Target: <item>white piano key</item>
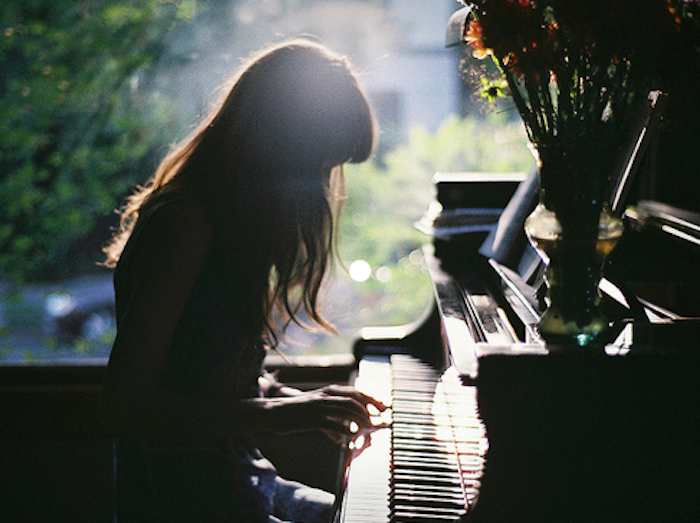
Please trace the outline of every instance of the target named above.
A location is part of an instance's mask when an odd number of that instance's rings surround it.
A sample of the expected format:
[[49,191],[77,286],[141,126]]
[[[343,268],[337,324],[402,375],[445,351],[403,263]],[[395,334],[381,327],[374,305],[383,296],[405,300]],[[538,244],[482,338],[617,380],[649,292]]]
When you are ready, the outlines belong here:
[[[339,515],[339,523],[387,523],[389,516],[388,486],[390,482],[390,451],[391,439],[390,428],[378,430],[371,434],[371,444],[352,460],[347,476],[342,510]],[[355,383],[356,389],[369,394],[387,404],[391,404],[391,368],[387,358],[368,358],[363,359],[359,365],[358,378]]]

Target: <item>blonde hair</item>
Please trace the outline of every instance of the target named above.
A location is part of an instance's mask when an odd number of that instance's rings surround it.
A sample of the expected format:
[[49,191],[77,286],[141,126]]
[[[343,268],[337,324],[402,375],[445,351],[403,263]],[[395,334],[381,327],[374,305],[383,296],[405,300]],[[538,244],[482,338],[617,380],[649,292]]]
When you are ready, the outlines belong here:
[[[370,157],[376,142],[376,121],[369,103],[347,59],[314,42],[303,39],[294,39],[269,47],[251,57],[232,80],[224,95],[191,135],[166,156],[148,183],[133,194],[120,211],[120,228],[105,249],[107,266],[115,266],[139,216],[156,195],[171,191],[184,192],[198,199],[209,214],[225,254],[239,262],[236,270],[242,270],[249,279],[247,299],[251,301],[253,329],[265,332],[276,342],[277,331],[273,317],[278,314],[288,322],[303,324],[298,315],[303,310],[312,322],[333,330],[318,311],[318,295],[324,276],[334,257],[335,226],[341,206],[343,182],[341,165],[347,162],[362,162]],[[296,298],[292,296],[297,288],[301,292]]]

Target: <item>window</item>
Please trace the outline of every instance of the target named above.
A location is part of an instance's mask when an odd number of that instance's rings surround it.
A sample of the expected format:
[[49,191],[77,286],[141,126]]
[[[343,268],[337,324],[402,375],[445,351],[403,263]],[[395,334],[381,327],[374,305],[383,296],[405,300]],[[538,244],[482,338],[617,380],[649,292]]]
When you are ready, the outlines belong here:
[[[392,2],[351,0],[333,2],[306,0],[285,3],[254,0],[214,2],[191,0],[106,0],[69,2],[6,0],[0,17],[0,208],[0,363],[103,358],[108,355],[115,332],[111,272],[99,266],[101,250],[117,220],[113,210],[135,185],[146,182],[168,144],[184,136],[211,99],[214,91],[236,68],[242,58],[272,38],[312,33],[332,48],[349,55],[361,73],[386,129],[380,140],[380,155],[374,162],[346,168],[349,198],[341,227],[341,254],[349,269],[337,268],[335,283],[327,291],[327,316],[339,328],[340,338],[292,332],[289,354],[347,352],[360,326],[407,323],[418,318],[431,300],[430,284],[421,268],[421,244],[429,240],[413,227],[430,201],[433,170],[494,170],[477,155],[456,153],[468,143],[447,109],[433,117],[446,122],[443,131],[413,129],[401,114],[415,82],[390,83],[380,75],[392,75],[392,67],[382,67],[383,56],[398,56],[397,64],[420,63],[400,60],[403,47],[410,48],[410,40]],[[443,75],[459,75],[454,60],[442,59]],[[431,30],[443,35],[445,20],[430,15]],[[421,19],[420,10],[433,10],[433,3],[414,3],[415,19]],[[419,67],[414,71],[402,71],[406,78],[417,78],[425,72]],[[442,54],[442,38],[436,38],[435,56]],[[452,0],[443,0],[447,10],[458,8]],[[504,170],[523,170],[519,165],[507,165]]]

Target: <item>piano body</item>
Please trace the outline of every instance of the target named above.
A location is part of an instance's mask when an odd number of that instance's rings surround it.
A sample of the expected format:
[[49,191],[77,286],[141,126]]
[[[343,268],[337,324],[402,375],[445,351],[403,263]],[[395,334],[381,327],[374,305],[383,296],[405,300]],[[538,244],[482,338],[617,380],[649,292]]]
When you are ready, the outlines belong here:
[[622,180],[626,231],[607,263],[600,292],[615,331],[605,349],[568,351],[542,343],[533,326],[543,310],[541,263],[522,232],[522,223],[536,202],[536,172],[525,176],[436,175],[437,196],[442,212],[427,218],[433,241],[426,249],[427,264],[435,290],[434,309],[416,326],[366,330],[354,348],[358,362],[357,386],[393,404],[393,426],[374,432],[370,446],[347,464],[338,494],[336,523],[433,521],[509,522],[695,521],[700,513],[700,203],[690,210],[657,200],[652,189],[669,164],[648,168],[657,146],[653,144],[643,157],[631,158],[638,176]]

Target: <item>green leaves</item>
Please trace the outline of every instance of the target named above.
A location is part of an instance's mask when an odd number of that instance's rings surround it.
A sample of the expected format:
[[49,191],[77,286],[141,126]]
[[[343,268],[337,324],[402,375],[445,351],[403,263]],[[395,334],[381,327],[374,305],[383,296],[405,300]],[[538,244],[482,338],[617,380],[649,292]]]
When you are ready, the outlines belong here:
[[490,79],[482,76],[481,81],[482,87],[479,93],[480,97],[485,98],[492,103],[501,98],[508,98],[508,86],[507,82],[504,78],[496,79]]
[[[425,213],[434,196],[433,173],[440,171],[529,171],[534,162],[521,121],[508,119],[506,114],[494,112],[483,118],[448,118],[434,134],[422,128],[413,129],[406,142],[377,160],[345,167],[348,198],[340,224],[339,248],[341,257],[348,265],[356,260],[365,260],[372,267],[372,278],[359,283],[347,281],[344,291],[350,295],[357,293],[354,299],[346,298],[349,303],[360,303],[363,307],[349,306],[341,320],[330,317],[342,331],[347,324],[354,331],[357,325],[393,325],[412,321],[419,317],[430,300],[432,290],[429,279],[422,267],[421,245],[432,240],[413,226]],[[338,279],[344,276],[338,271]]]
[[119,1],[103,0],[60,3],[49,0],[9,0],[0,11],[0,145],[0,237],[0,278],[21,281],[66,277],[90,268],[100,259],[99,247],[109,233],[107,224],[113,208],[134,181],[145,179],[152,169],[151,152],[165,143],[165,129],[173,122],[170,114],[161,110],[159,95],[149,76],[149,67],[161,57],[163,37],[183,14],[180,7],[194,2],[162,2],[157,0]]

